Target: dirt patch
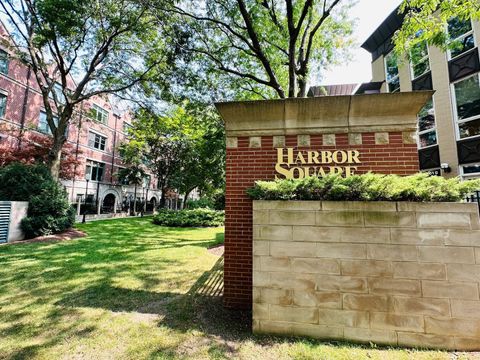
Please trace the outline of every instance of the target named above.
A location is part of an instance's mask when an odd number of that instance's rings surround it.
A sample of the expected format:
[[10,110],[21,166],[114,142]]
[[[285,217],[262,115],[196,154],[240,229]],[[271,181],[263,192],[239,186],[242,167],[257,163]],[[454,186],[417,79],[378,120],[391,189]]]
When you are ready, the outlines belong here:
[[217,256],[222,256],[224,253],[224,244],[213,247],[207,249],[209,253],[213,254]]
[[32,239],[16,241],[5,244],[6,245],[11,245],[29,243],[43,242],[56,241],[65,241],[85,237],[87,234],[83,232],[76,229],[70,229],[61,233],[52,235],[44,236],[40,236]]

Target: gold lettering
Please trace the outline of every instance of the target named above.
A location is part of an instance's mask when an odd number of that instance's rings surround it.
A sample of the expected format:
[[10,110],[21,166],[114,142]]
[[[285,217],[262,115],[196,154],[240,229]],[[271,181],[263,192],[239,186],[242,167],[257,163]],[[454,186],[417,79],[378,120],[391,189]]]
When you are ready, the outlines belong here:
[[[303,169],[300,167],[295,167],[290,170],[292,174],[292,178],[297,179],[301,179],[305,178],[305,174]],[[295,176],[295,172],[298,172],[298,176]]]
[[[293,157],[293,148],[287,148],[287,154],[283,153],[285,149],[281,148],[277,148],[277,163],[280,164],[287,164],[289,165],[294,164]],[[287,162],[284,161],[285,157],[287,157]]]
[[[285,177],[285,179],[291,179],[293,178],[292,171],[287,169],[285,169],[280,165],[282,164],[276,164],[275,168],[276,172]],[[275,178],[278,179],[280,178],[276,175]]]
[[[347,153],[344,151],[335,151],[333,154],[332,158],[334,163],[337,164],[342,164],[346,162],[347,162],[348,158]],[[341,159],[339,159],[339,154],[341,157]]]
[[[304,167],[304,171],[305,177],[308,177],[315,176],[315,168],[309,167]],[[312,169],[313,173],[311,174],[310,172]]]
[[356,170],[359,169],[355,166],[346,166],[345,169],[345,176],[348,177],[354,175]]
[[322,164],[327,164],[332,163],[332,152],[330,151],[322,151],[321,154]]
[[348,152],[348,163],[352,164],[354,163],[359,164],[360,162],[359,158],[360,154],[359,151],[355,150],[351,150],[349,151]]
[[330,174],[333,175],[337,175],[335,174],[342,175],[343,173],[343,169],[340,167],[336,166],[332,166],[331,168],[330,166]]
[[308,160],[308,164],[320,164],[320,162],[318,158],[320,154],[316,151],[308,151],[307,156]]
[[326,173],[323,167],[320,167],[318,168],[317,177],[325,177],[326,175]]
[[307,162],[306,162],[304,157],[302,153],[299,151],[297,154],[297,156],[295,162],[297,164],[307,164]]
[[[294,148],[277,148],[277,164],[275,165],[276,179],[282,178],[289,179],[303,179],[311,176],[320,177],[324,177],[327,173],[339,175],[347,177],[354,175],[358,168],[357,166],[353,166],[353,164],[361,164],[359,151],[354,150],[318,151],[299,151],[295,153]],[[318,164],[327,166],[314,166]]]

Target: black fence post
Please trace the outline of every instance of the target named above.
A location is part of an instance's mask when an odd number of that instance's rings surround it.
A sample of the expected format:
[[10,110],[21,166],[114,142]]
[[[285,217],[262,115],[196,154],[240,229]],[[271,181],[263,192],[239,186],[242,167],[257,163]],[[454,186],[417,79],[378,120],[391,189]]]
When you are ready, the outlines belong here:
[[475,191],[474,194],[469,195],[471,196],[467,196],[466,201],[472,203],[477,202],[479,209],[480,212],[480,190],[477,191]]

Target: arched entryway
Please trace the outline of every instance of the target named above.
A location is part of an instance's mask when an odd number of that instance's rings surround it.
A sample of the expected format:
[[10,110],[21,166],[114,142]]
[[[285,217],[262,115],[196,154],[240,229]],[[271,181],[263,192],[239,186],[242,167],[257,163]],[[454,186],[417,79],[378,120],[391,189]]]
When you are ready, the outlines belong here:
[[152,198],[148,201],[146,210],[147,212],[151,212],[155,210],[157,206],[157,199],[154,197],[150,197]]
[[102,205],[102,213],[111,213],[115,212],[115,210],[116,198],[114,194],[110,193],[104,197]]

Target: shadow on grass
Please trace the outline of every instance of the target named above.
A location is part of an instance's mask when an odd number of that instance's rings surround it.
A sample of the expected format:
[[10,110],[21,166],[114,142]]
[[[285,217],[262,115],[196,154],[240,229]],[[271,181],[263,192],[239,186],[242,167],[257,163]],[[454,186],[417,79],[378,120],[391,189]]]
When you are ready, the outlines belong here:
[[[81,307],[105,309],[113,311],[135,311],[143,313],[168,314],[171,307],[176,308],[175,304],[188,304],[187,295],[171,292],[159,293],[148,289],[171,286],[176,289],[191,281],[195,268],[191,268],[190,263],[200,247],[206,249],[223,242],[222,230],[165,228],[153,225],[148,218],[141,218],[82,224],[78,227],[88,233],[88,237],[70,241],[56,241],[0,246],[0,350],[0,359],[34,359],[38,353],[55,347],[67,340],[87,337],[96,331],[96,323],[82,312]],[[122,287],[121,283],[134,285],[144,290],[129,290]],[[220,284],[217,270],[215,283]],[[2,349],[9,352],[2,354]]]
[[222,301],[223,291],[223,267],[224,259],[222,255],[209,271],[204,272],[193,285],[185,295],[171,292],[156,292],[119,288],[107,283],[91,286],[80,291],[68,294],[54,305],[65,307],[79,307],[100,308],[115,312],[136,312],[146,314],[155,314],[163,316],[158,326],[166,326],[181,332],[185,332],[193,330],[199,330],[209,335],[220,336],[225,339],[234,340],[241,340],[251,336],[251,311],[232,310],[224,308]]

